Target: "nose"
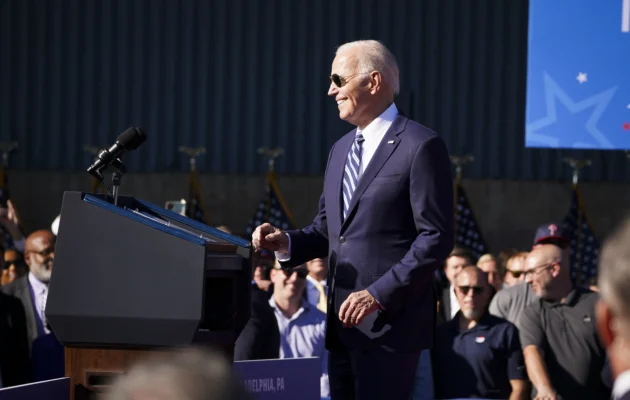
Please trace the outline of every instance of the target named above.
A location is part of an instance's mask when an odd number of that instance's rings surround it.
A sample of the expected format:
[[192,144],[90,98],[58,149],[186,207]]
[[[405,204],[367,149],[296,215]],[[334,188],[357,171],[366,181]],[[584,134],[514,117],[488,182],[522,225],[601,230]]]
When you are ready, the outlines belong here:
[[524,278],[525,282],[529,283],[532,282],[533,278],[532,274],[524,274]]
[[328,95],[329,96],[336,96],[336,95],[339,91],[339,89],[332,81],[329,86]]

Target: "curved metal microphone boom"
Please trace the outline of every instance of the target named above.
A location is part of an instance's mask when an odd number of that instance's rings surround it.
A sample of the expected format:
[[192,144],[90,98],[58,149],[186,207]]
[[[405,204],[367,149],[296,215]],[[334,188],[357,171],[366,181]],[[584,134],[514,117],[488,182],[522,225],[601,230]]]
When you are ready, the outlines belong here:
[[86,171],[103,182],[102,170],[112,164],[122,170],[124,170],[124,167],[119,157],[127,150],[134,150],[140,146],[146,139],[146,135],[140,128],[134,127],[130,127],[120,134],[113,145],[108,149],[103,149],[100,151],[92,165]]

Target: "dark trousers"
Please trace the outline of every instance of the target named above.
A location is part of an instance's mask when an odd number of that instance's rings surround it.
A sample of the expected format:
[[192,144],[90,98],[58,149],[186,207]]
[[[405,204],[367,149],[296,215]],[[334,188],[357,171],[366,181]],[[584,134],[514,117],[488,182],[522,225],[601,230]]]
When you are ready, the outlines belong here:
[[417,369],[420,353],[391,353],[380,349],[366,350],[358,350],[341,347],[329,351],[328,368],[331,400],[410,400],[414,378]]

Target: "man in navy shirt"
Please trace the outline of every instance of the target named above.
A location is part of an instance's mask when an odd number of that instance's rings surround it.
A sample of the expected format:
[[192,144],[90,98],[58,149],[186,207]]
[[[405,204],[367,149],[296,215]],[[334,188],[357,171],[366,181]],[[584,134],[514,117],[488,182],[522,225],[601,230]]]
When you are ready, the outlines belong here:
[[526,371],[517,330],[513,324],[503,319],[490,315],[487,311],[491,291],[486,274],[476,266],[468,266],[461,270],[455,278],[455,291],[460,310],[453,319],[438,327],[435,337],[434,349],[432,349],[435,399],[478,398],[527,399],[529,394]]

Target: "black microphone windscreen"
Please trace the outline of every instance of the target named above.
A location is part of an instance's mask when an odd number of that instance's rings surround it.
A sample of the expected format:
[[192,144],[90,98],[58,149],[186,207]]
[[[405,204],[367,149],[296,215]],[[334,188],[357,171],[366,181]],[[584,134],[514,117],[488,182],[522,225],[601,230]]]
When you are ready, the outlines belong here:
[[130,127],[120,134],[116,141],[120,146],[128,150],[134,150],[143,143],[146,139],[146,135],[140,128]]

